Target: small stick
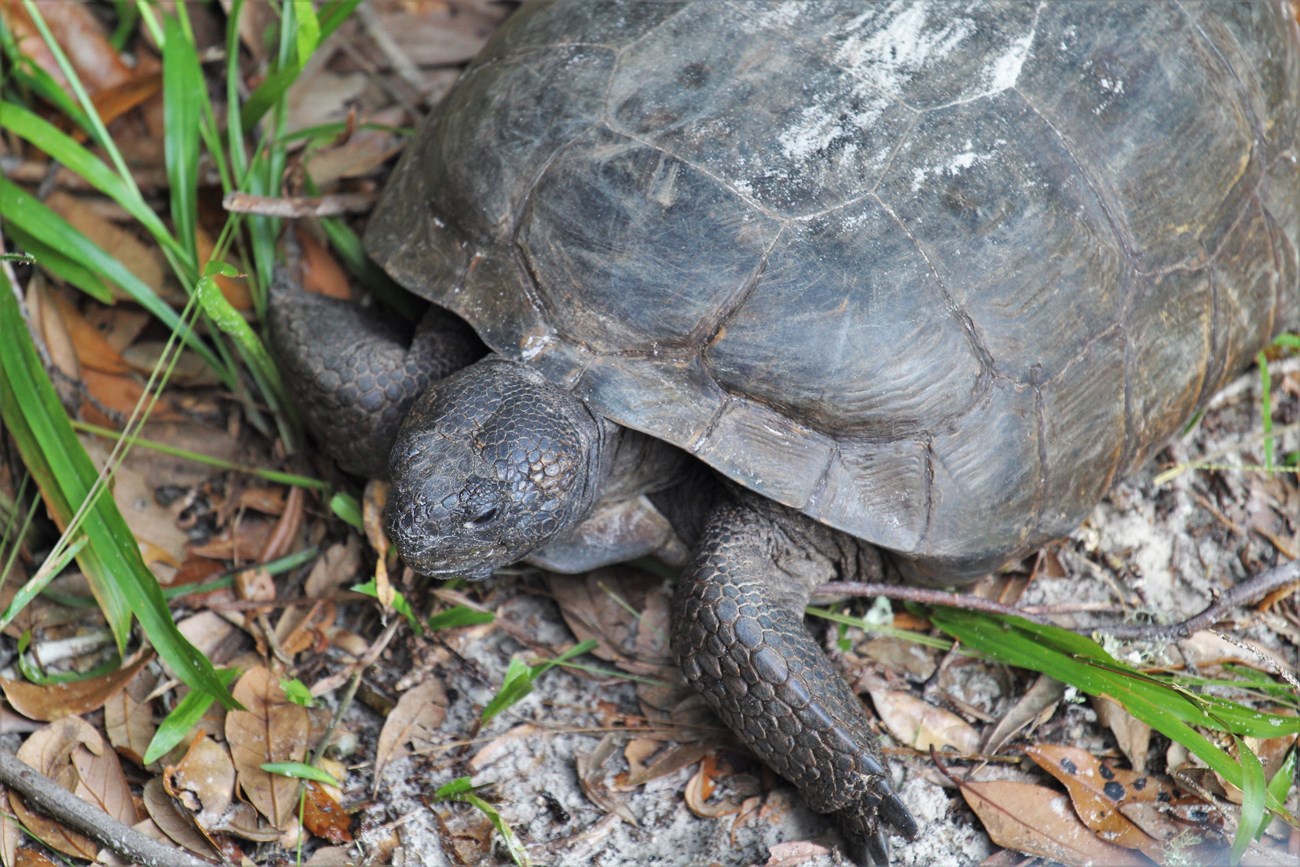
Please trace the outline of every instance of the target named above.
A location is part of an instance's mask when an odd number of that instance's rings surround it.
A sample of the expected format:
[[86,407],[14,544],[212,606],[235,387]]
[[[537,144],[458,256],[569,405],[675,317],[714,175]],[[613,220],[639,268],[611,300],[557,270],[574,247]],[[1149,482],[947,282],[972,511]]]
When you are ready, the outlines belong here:
[[183,850],[166,845],[124,824],[90,803],[82,800],[24,763],[13,754],[0,749],[0,781],[13,791],[21,794],[31,807],[88,836],[131,862],[149,867],[207,867],[212,863],[198,858]]
[[[1078,628],[1073,631],[1083,634],[1103,633],[1124,640],[1174,640],[1186,638],[1196,631],[1210,627],[1234,609],[1250,605],[1289,585],[1300,585],[1300,560],[1292,560],[1260,573],[1230,588],[1198,614],[1174,624],[1129,624],[1117,623]],[[926,588],[909,587],[892,584],[855,582],[833,582],[817,586],[814,595],[821,598],[879,596],[901,601],[910,601],[928,605],[942,605],[967,610],[1021,617],[1037,623],[1052,624],[1048,618],[979,597]]]
[[342,193],[317,197],[288,196],[284,197],[265,196],[239,192],[233,192],[226,195],[222,202],[224,210],[234,213],[246,213],[272,217],[293,218],[334,216],[350,213],[360,213],[370,210],[374,204],[374,195],[358,193]]

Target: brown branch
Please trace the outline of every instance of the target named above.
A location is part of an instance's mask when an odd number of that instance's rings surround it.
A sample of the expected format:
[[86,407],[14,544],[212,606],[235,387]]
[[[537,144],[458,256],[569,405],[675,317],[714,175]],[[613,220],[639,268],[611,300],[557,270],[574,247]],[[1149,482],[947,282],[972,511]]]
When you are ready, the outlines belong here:
[[[1273,567],[1233,586],[1197,615],[1173,624],[1133,624],[1117,623],[1077,628],[1073,630],[1082,634],[1102,633],[1125,640],[1174,640],[1187,638],[1194,632],[1212,626],[1234,609],[1250,605],[1289,585],[1300,585],[1300,559]],[[1051,624],[1051,619],[979,597],[940,590],[879,583],[835,582],[819,585],[813,595],[820,598],[881,596],[894,600],[952,607],[966,610],[1020,617],[1038,623]]]
[[9,789],[22,795],[29,806],[86,835],[130,861],[148,867],[206,867],[212,862],[200,859],[183,850],[162,843],[124,824],[90,803],[82,800],[19,760],[14,754],[0,750],[0,779]]

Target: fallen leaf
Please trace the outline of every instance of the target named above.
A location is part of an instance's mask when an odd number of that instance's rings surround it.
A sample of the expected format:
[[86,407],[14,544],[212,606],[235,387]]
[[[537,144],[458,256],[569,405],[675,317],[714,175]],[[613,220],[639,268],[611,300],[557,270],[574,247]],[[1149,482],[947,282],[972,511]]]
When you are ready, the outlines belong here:
[[259,666],[245,673],[236,684],[233,695],[246,709],[227,713],[226,734],[240,787],[248,801],[279,830],[284,831],[296,824],[297,780],[264,772],[260,766],[266,763],[302,761],[306,758],[310,725],[306,709],[287,700],[274,675],[264,666]]
[[1039,675],[1031,687],[1024,693],[1011,710],[1001,716],[992,729],[987,732],[981,744],[981,751],[988,754],[996,754],[1007,741],[1022,731],[1029,732],[1048,720],[1054,712],[1066,688],[1061,682],[1045,675]]
[[[110,43],[102,25],[89,5],[78,3],[47,3],[38,4],[38,8],[57,45],[61,48],[87,90],[93,92],[122,83],[130,77],[130,70]],[[0,18],[11,31],[11,38],[21,43],[23,52],[65,88],[69,85],[58,64],[45,48],[42,38],[20,0],[5,0],[0,5]]]
[[871,696],[878,715],[894,737],[901,742],[924,752],[932,747],[941,750],[950,747],[964,755],[978,754],[981,739],[974,727],[952,712],[936,707],[906,691],[889,689],[884,681],[878,678],[860,678]]
[[1151,736],[1151,727],[1135,718],[1119,704],[1111,699],[1103,696],[1093,696],[1091,702],[1100,722],[1111,730],[1132,768],[1142,768],[1146,766]]
[[618,736],[613,732],[603,738],[591,752],[578,754],[575,761],[577,775],[581,789],[591,802],[607,812],[617,816],[632,827],[639,827],[638,821],[624,800],[608,785],[605,766],[615,753]]
[[305,793],[303,822],[306,829],[317,836],[336,844],[351,842],[353,838],[351,831],[351,816],[325,788],[315,781],[306,781],[304,788]]
[[[229,808],[234,799],[236,775],[234,764],[226,747],[200,731],[190,744],[182,758],[176,765],[165,768],[162,779],[166,792],[193,814],[199,827],[203,829]],[[160,820],[160,826],[167,827]]]
[[[646,738],[638,738],[631,742],[625,750],[625,758],[629,764],[629,772],[615,776],[615,786],[621,790],[632,790],[651,781],[677,772],[702,760],[715,749],[712,745],[701,743],[671,744],[666,747],[660,742]],[[648,764],[643,764],[636,758],[644,758],[643,750],[651,746],[658,752]]]
[[[116,754],[93,727],[79,717],[68,716],[33,733],[16,752],[19,759],[55,783],[127,824],[134,824],[137,820],[134,802]],[[10,798],[12,809],[24,826],[50,847],[73,857],[93,859],[100,846],[89,838],[29,809],[21,797],[15,795]]]
[[386,718],[378,739],[374,760],[374,786],[376,791],[382,780],[382,773],[389,761],[409,754],[406,744],[432,742],[435,732],[445,721],[448,700],[442,682],[436,676],[430,675],[424,682],[404,692]]
[[32,719],[51,721],[86,713],[98,709],[113,695],[124,687],[141,667],[153,657],[152,652],[144,652],[128,665],[111,673],[75,682],[40,685],[0,678],[0,686],[13,708]]
[[353,534],[348,534],[346,542],[334,544],[327,548],[323,556],[317,558],[304,584],[304,595],[310,598],[321,598],[329,596],[345,585],[357,583],[361,565],[361,552],[359,539]]
[[60,292],[49,292],[48,297],[66,329],[81,366],[110,374],[127,373],[131,368],[116,350],[110,345],[97,328],[88,321],[66,295]]
[[738,813],[741,808],[740,804],[725,800],[714,803],[709,803],[715,789],[714,776],[716,772],[716,756],[710,753],[701,760],[699,767],[689,780],[684,791],[684,800],[689,810],[700,818],[717,818]]
[[[147,246],[133,234],[104,218],[90,208],[85,207],[83,200],[57,190],[46,199],[45,204],[103,250],[108,252],[147,286],[153,289],[170,302],[178,302],[181,307],[186,299],[174,290],[165,291],[164,264],[156,247]],[[128,297],[121,289],[109,284],[123,300]]]
[[1137,849],[1155,860],[1161,860],[1162,846],[1117,810],[1126,801],[1170,800],[1173,795],[1172,787],[1157,778],[1131,771],[1111,768],[1086,751],[1078,748],[1040,743],[1026,748],[1026,754],[1066,786],[1077,815],[1102,839],[1130,849]]
[[291,657],[312,648],[323,651],[329,646],[326,635],[329,628],[335,622],[337,610],[333,602],[326,600],[316,600],[310,607],[292,606],[285,609],[275,626],[276,639],[281,652]]
[[395,40],[404,53],[419,67],[454,66],[465,62],[476,54],[509,10],[491,0],[476,0],[466,3],[410,3],[403,0],[377,0],[372,4],[380,24]]
[[[145,782],[142,794],[142,802],[151,819],[166,839],[199,856],[210,859],[216,856],[218,852],[196,826],[193,815],[182,809],[166,790],[163,778],[155,777]],[[233,772],[229,783],[233,789]]]
[[142,766],[145,752],[157,729],[154,719],[154,707],[148,696],[157,684],[158,677],[148,672],[142,672],[107,700],[104,706],[104,728],[114,749],[134,763]]
[[1016,781],[962,782],[961,789],[964,798],[980,819],[987,833],[997,845],[1071,865],[1107,864],[1149,867],[1150,861],[1138,853],[1100,840],[1075,814],[1066,795],[1045,787]]

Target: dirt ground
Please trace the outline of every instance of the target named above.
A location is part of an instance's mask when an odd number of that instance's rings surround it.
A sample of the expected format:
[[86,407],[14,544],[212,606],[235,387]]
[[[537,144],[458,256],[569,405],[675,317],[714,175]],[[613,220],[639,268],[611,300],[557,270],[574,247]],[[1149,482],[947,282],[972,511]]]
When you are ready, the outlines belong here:
[[[452,700],[440,734],[446,745],[389,765],[365,822],[378,827],[360,838],[382,849],[396,836],[395,863],[436,865],[501,861],[502,850],[484,851],[485,820],[466,806],[423,808],[433,786],[466,772],[478,783],[494,783],[489,795],[539,864],[847,864],[830,823],[802,807],[792,787],[770,777],[720,730],[706,742],[722,767],[712,803],[758,797],[740,813],[705,819],[692,814],[685,792],[695,764],[629,791],[612,791],[628,767],[622,751],[637,735],[618,726],[638,719],[636,688],[626,681],[556,669],[540,678],[532,695],[476,733],[476,711],[494,695],[493,673],[504,671],[511,656],[531,651],[516,635],[537,646],[561,647],[572,640],[543,575],[497,577],[485,598],[507,628],[482,627],[451,637],[437,672]],[[1223,463],[1258,462],[1258,446],[1241,447],[1258,429],[1258,374],[1252,370],[1227,390],[1190,434],[1171,445],[1133,479],[1122,483],[1075,534],[1051,550],[1065,574],[1039,577],[1028,584],[1018,603],[1032,610],[1061,611],[1058,623],[1112,622],[1143,613],[1158,621],[1176,621],[1202,610],[1214,593],[1277,561],[1279,548],[1259,531],[1294,547],[1298,535],[1295,480],[1237,471],[1190,471],[1158,486],[1153,477],[1170,466],[1230,450]],[[975,816],[927,757],[901,748],[885,737],[899,791],[924,831],[916,843],[894,839],[893,862],[900,865],[976,865],[996,850]],[[998,666],[940,657],[953,673],[910,686],[936,705],[962,709],[985,730],[1020,698],[1031,679]],[[1067,693],[1047,721],[1003,750],[1012,757],[1031,740],[1076,745],[1098,754],[1119,755],[1114,738],[1090,705]],[[1275,614],[1241,613],[1223,629],[1232,640],[1266,647],[1294,672],[1297,660],[1296,622]],[[852,676],[878,676],[898,649],[867,653],[869,636],[850,629],[853,648],[840,659]],[[1048,779],[1024,760],[1005,765],[949,760],[950,771],[979,778]],[[1115,653],[1130,661],[1178,663],[1185,649],[1162,642],[1116,645]],[[401,657],[431,652],[429,642],[417,640],[393,652],[406,682],[423,676]],[[1148,767],[1161,772],[1167,741],[1155,736]],[[612,748],[607,762],[593,770],[583,764],[603,743]],[[351,719],[361,732],[378,721],[360,706]],[[1279,454],[1297,449],[1294,429],[1282,440]],[[1293,393],[1279,415],[1292,420],[1298,411]],[[601,790],[602,808],[584,793],[584,784]],[[1200,632],[1195,643],[1220,641]]]

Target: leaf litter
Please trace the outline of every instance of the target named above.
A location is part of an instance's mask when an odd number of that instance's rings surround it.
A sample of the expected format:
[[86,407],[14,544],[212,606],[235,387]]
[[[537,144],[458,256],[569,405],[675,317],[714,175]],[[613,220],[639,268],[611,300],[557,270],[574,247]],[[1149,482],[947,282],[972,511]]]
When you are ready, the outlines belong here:
[[[488,802],[547,863],[640,863],[653,857],[778,864],[832,863],[826,826],[733,742],[681,687],[667,648],[669,595],[662,578],[625,566],[574,578],[525,574],[455,591],[496,621],[375,642],[388,614],[346,590],[368,579],[373,560],[314,503],[296,524],[284,524],[285,489],[137,448],[115,491],[138,539],[159,552],[152,565],[165,581],[216,587],[183,597],[194,611],[181,628],[215,662],[242,670],[236,689],[245,711],[206,710],[186,739],[158,762],[143,766],[144,749],[183,693],[164,668],[142,657],[126,672],[64,685],[5,684],[10,705],[34,719],[60,718],[29,735],[19,753],[57,782],[132,824],[148,816],[154,832],[203,857],[287,852],[297,841],[300,797],[307,833],[322,841],[308,863],[329,863],[343,852],[408,863],[462,863],[503,857],[491,822],[465,802],[433,801],[432,790],[469,768]],[[1065,862],[1142,863],[1172,851],[1189,831],[1223,845],[1231,829],[1219,818],[1242,795],[1162,742],[1102,698],[1094,711],[1050,689],[1024,691],[1037,679],[849,629],[826,640],[882,716],[891,755],[906,759],[903,798],[928,828],[928,840],[894,852],[899,864],[976,863],[997,844]],[[1210,471],[1155,485],[1152,467],[1119,489],[1071,539],[1047,551],[1047,565],[988,580],[979,591],[1086,620],[1146,609],[1175,619],[1195,611],[1214,590],[1300,550],[1300,499],[1294,477]],[[377,191],[378,167],[395,151],[395,137],[379,128],[413,123],[410,103],[436,99],[509,8],[502,3],[381,1],[344,29],[356,46],[317,54],[319,74],[294,87],[290,131],[319,123],[340,123],[340,135],[298,154],[293,170],[333,190]],[[86,415],[114,427],[130,412],[157,351],[158,329],[128,302],[105,308],[54,284],[28,289],[35,322]],[[80,4],[42,4],[64,44],[133,161],[146,190],[165,177],[160,141],[157,64],[146,45],[135,46],[135,67],[113,48],[102,21]],[[1144,660],[1194,669],[1197,675],[1295,673],[1295,601],[1283,599],[1228,626],[1245,639],[1234,643],[1204,631],[1173,648],[1145,648]],[[208,379],[178,376],[146,435],[246,465],[273,466],[277,455]],[[165,298],[182,300],[158,253],[116,214],[58,172],[46,203]],[[346,788],[339,793],[263,771],[267,762],[307,760],[320,746],[329,715],[290,702],[279,685],[292,672],[333,703],[355,681],[357,700],[333,729],[331,766]],[[1160,456],[1166,466],[1211,453],[1255,428],[1255,377]],[[29,630],[37,646],[103,626],[83,586],[39,598],[6,632]],[[551,670],[533,681],[531,693],[486,726],[479,723],[513,657],[535,664],[590,638],[598,643],[578,667]],[[97,845],[29,811],[10,795],[11,807],[45,844],[74,858],[95,858]],[[954,749],[949,764],[985,753],[959,787],[970,814],[953,802],[915,750]],[[239,570],[308,543],[325,547],[308,576]],[[335,295],[347,293],[344,270],[326,247],[307,234],[314,284]],[[251,58],[264,57],[261,3],[245,3],[240,33]],[[1273,386],[1281,424],[1295,418],[1300,378],[1290,371]],[[0,827],[0,863],[40,857],[7,823]],[[1281,766],[1295,739],[1254,742],[1269,774]],[[1275,821],[1251,856],[1296,844],[1294,834]],[[21,4],[4,0],[0,14],[16,34],[32,33]],[[405,575],[395,575],[396,589],[431,610],[438,605]],[[252,309],[245,288],[228,280],[221,291],[240,311]],[[142,785],[139,811],[121,760]],[[900,612],[895,624],[915,629],[925,621]],[[1147,776],[1167,759],[1178,774]],[[213,226],[200,225],[200,243],[210,245]]]

